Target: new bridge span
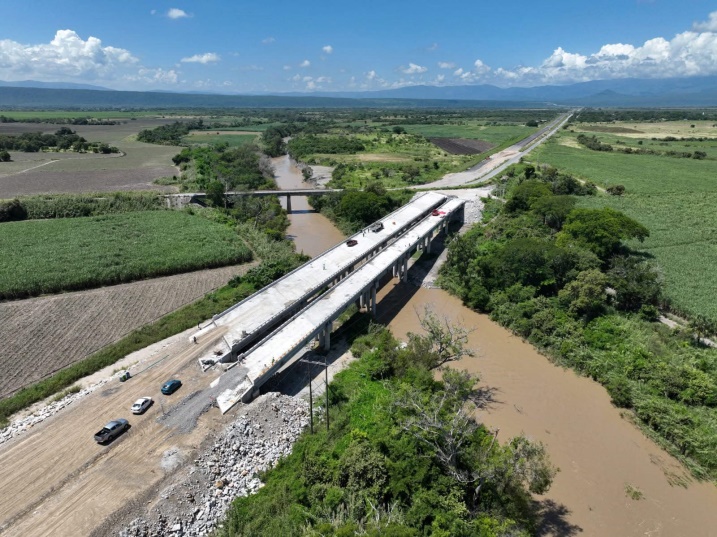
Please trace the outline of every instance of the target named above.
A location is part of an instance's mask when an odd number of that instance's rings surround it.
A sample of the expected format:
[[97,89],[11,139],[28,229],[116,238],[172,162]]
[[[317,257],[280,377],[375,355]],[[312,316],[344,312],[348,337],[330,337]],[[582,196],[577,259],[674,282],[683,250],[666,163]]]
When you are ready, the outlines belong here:
[[414,252],[420,249],[430,250],[431,241],[435,234],[445,228],[451,218],[461,214],[465,201],[452,197],[438,208],[436,215],[425,216],[419,223],[399,236],[395,241],[315,299],[285,323],[269,333],[241,358],[242,364],[249,371],[237,379],[236,387],[225,391],[216,398],[221,411],[225,412],[240,401],[247,402],[257,395],[261,386],[293,358],[304,350],[307,344],[315,338],[328,350],[333,322],[353,303],[370,308],[375,315],[376,295],[381,278],[390,272],[393,277],[400,277],[405,280],[408,269],[408,260]]
[[242,301],[220,313],[190,336],[199,342],[219,326],[226,326],[227,330],[222,343],[200,358],[201,363],[210,364],[220,361],[232,361],[251,344],[262,338],[274,328],[303,308],[313,298],[348,275],[359,265],[375,255],[417,224],[448,199],[445,195],[429,192],[419,196],[379,221],[383,228],[379,231],[364,230],[346,239],[357,241],[351,248],[346,242],[342,242]]

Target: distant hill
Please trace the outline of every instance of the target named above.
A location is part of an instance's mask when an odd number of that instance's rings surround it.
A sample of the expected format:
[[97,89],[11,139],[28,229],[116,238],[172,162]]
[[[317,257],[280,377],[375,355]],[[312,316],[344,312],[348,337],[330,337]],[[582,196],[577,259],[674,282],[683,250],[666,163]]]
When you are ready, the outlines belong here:
[[157,92],[103,91],[75,89],[25,88],[0,87],[0,108],[46,108],[69,109],[84,108],[88,109],[109,108],[120,109],[143,108],[157,109],[164,108],[377,108],[552,108],[554,104],[516,101],[510,102],[482,101],[407,99],[385,98],[343,98],[308,95],[301,96],[241,95],[219,95]]
[[[226,108],[347,108],[373,107],[378,108],[517,108],[588,107],[717,107],[717,77],[693,77],[691,78],[602,80],[558,86],[539,86],[527,88],[502,88],[491,85],[437,86],[413,86],[388,90],[365,92],[327,92],[244,95],[201,94],[194,92],[179,93],[164,91],[135,92],[110,90],[93,86],[85,87],[75,84],[33,82],[13,83],[27,85],[11,87],[0,81],[0,107],[13,108]],[[53,87],[35,87],[30,84],[46,84]]]
[[29,80],[24,81],[0,81],[0,87],[44,88],[57,89],[81,89],[103,91],[112,91],[108,88],[87,84],[81,84],[65,82],[44,82]]

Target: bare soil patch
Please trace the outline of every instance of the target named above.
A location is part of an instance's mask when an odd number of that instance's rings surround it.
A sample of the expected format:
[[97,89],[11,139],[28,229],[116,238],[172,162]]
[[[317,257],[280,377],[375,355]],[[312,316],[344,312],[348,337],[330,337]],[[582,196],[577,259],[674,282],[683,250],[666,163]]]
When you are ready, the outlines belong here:
[[184,274],[92,290],[11,302],[0,303],[0,325],[2,329],[3,351],[0,355],[0,397],[5,397],[20,389],[80,360],[132,331],[197,299],[213,289],[225,284],[235,275],[245,272],[253,264],[248,264]]
[[412,160],[411,158],[404,156],[395,154],[387,153],[363,153],[358,155],[358,160],[364,162],[408,162]]
[[[136,141],[136,134],[141,130],[172,122],[166,119],[146,119],[115,125],[69,126],[87,140],[104,142],[117,147],[122,151],[123,155],[102,155],[67,153],[29,153],[11,152],[13,162],[0,164],[0,198],[49,193],[130,190],[160,190],[170,192],[177,190],[172,187],[158,187],[152,182],[159,178],[177,174],[177,169],[170,159],[180,151],[177,147],[141,143]],[[63,125],[13,123],[0,125],[0,134],[19,134],[23,132],[54,132]]]
[[429,141],[441,149],[451,154],[458,155],[470,155],[482,153],[494,147],[495,144],[481,140],[458,138],[428,138]]

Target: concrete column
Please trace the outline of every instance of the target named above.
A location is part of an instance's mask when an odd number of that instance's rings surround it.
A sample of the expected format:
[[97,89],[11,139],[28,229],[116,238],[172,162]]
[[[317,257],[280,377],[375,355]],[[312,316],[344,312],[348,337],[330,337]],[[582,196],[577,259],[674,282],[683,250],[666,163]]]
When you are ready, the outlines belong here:
[[372,285],[371,290],[371,298],[372,310],[372,314],[375,318],[376,312],[376,294],[378,283],[379,282],[376,282]]
[[404,258],[403,263],[403,268],[402,281],[405,282],[407,281],[408,261],[408,256],[407,254]]
[[292,212],[291,205],[291,196],[289,195],[286,196],[287,200],[286,205],[286,209],[287,213],[291,213]]
[[328,351],[329,350],[331,345],[330,340],[332,324],[330,322],[325,325],[324,330],[324,340],[323,342],[324,350]]
[[426,253],[430,254],[431,252],[431,239],[430,235],[426,237],[426,248],[425,246]]
[[359,309],[363,309],[365,306],[365,294],[366,293],[362,292],[361,293],[359,296]]

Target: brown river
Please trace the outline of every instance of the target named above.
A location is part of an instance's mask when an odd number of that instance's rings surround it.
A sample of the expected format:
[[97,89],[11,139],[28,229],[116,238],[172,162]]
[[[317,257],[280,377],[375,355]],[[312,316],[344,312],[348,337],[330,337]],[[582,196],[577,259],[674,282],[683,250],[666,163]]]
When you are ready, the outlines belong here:
[[[481,387],[492,395],[476,419],[499,431],[499,438],[504,442],[512,436],[523,434],[546,445],[552,462],[560,469],[549,492],[536,498],[544,515],[539,535],[576,536],[717,537],[717,486],[694,481],[679,463],[648,439],[612,405],[604,388],[595,382],[554,365],[531,346],[482,315],[464,307],[458,299],[441,290],[420,288],[392,279],[381,291],[378,312],[379,321],[388,323],[396,336],[402,338],[409,332],[421,332],[416,315],[429,303],[435,312],[474,330],[470,335],[470,346],[476,350],[476,357],[464,359],[454,366],[479,374]],[[293,198],[290,233],[299,250],[314,256],[338,242],[344,237],[326,218],[311,211],[303,198]],[[285,156],[274,160],[278,183],[281,189],[306,187],[299,171]],[[626,489],[639,490],[642,497],[633,500]]]

